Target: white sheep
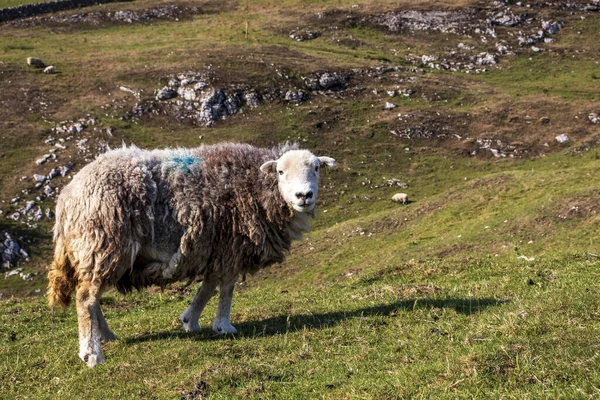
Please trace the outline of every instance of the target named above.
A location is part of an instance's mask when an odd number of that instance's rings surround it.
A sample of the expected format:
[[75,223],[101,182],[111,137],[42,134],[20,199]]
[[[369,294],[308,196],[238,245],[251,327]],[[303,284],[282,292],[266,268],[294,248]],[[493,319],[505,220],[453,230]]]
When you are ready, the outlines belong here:
[[395,202],[403,204],[407,204],[408,200],[408,195],[405,193],[396,193],[396,194],[392,196],[391,200],[394,202]]

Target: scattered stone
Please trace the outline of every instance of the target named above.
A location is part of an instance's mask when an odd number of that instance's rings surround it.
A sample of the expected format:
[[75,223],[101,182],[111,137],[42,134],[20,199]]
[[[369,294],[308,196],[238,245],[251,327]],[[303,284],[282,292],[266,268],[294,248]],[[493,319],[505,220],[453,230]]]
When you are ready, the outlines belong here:
[[34,202],[36,201],[27,201],[24,208],[23,207],[22,214],[27,214],[32,210],[36,203]]
[[387,102],[386,103],[384,108],[387,110],[390,110],[395,108],[398,107],[394,104]]
[[331,90],[340,89],[345,87],[347,78],[339,73],[324,73],[318,78],[318,82],[321,88],[327,90]]
[[562,28],[561,24],[555,21],[542,21],[542,28],[550,35],[555,35]]
[[36,164],[39,165],[41,165],[45,163],[51,158],[51,154],[46,154],[41,158],[37,160],[36,159]]
[[549,124],[551,121],[549,117],[542,117],[539,119],[539,123],[542,124]]
[[46,180],[46,176],[38,174],[34,174],[33,177],[36,182],[44,182]]
[[498,60],[497,56],[493,54],[485,52],[478,54],[476,62],[480,65],[493,65],[497,64]]
[[395,97],[396,95],[396,91],[394,90],[390,90],[385,93],[387,93],[389,97]]
[[522,15],[516,16],[510,8],[506,8],[491,16],[487,21],[490,26],[498,26],[513,27],[519,25],[525,21],[525,17]]
[[15,204],[21,199],[18,197],[14,197],[16,198],[12,198],[10,201],[11,204]]
[[53,66],[47,66],[43,71],[44,74],[55,74],[55,67]]
[[156,95],[156,100],[163,101],[171,99],[177,97],[178,94],[177,91],[173,90],[167,86],[163,87],[165,88],[160,89]]
[[35,211],[33,216],[33,220],[36,222],[38,222],[42,220],[44,215],[42,210],[41,207],[38,207]]
[[17,275],[24,269],[22,268],[18,268],[7,272],[5,272],[5,279],[7,279],[12,276]]
[[543,52],[544,50],[544,49],[534,46],[531,47],[532,51],[533,51],[537,53],[538,52]]
[[61,176],[64,177],[66,176],[68,172],[72,169],[73,164],[70,163],[65,166],[63,166],[59,167],[59,171]]
[[28,57],[27,60],[27,64],[32,67],[39,68],[44,68],[45,66],[44,62],[40,59],[35,57]]
[[560,143],[565,143],[569,141],[569,139],[567,135],[565,134],[561,134],[556,137],[556,140]]
[[[255,108],[259,107],[262,102],[261,96],[255,91],[250,91],[245,93],[244,94],[244,98],[246,103],[249,107],[254,109]],[[287,92],[286,95],[287,97]]]
[[532,46],[536,44],[537,42],[538,41],[534,38],[529,36],[527,37],[519,36],[518,39],[519,46],[524,47],[528,46]]
[[5,269],[9,269],[15,266],[20,260],[20,258],[26,259],[28,256],[27,254],[12,236],[8,232],[4,232],[4,240],[0,242],[0,248],[1,260],[2,262],[1,267]]
[[302,29],[297,28],[297,29],[291,32],[290,31],[289,37],[294,40],[301,42],[315,39],[321,36],[321,32],[317,31],[314,31],[306,29]]
[[421,62],[426,65],[436,61],[438,60],[438,57],[434,56],[426,55],[422,55],[421,58]]
[[588,116],[589,121],[594,124],[596,124],[600,123],[600,117],[598,113],[590,113]]
[[58,169],[54,168],[48,173],[47,180],[51,180],[58,176],[60,173]]
[[308,100],[308,95],[305,91],[301,90],[293,91],[295,90],[288,90],[285,94],[285,98],[284,96],[285,101],[291,104],[295,104],[297,105],[301,104],[307,100]]
[[55,215],[54,211],[52,209],[48,208],[47,207],[45,214],[48,219],[54,219]]
[[44,188],[44,194],[49,197],[53,196],[54,194],[54,190],[48,185],[47,184]]

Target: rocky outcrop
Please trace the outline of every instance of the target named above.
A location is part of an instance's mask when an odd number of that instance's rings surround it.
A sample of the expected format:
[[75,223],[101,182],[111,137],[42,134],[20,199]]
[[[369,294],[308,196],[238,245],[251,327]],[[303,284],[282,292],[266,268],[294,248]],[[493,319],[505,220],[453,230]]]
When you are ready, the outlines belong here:
[[106,3],[129,1],[131,0],[57,0],[52,2],[38,3],[24,5],[0,9],[0,22],[10,21],[17,19],[25,18],[37,15],[72,9],[89,6]]

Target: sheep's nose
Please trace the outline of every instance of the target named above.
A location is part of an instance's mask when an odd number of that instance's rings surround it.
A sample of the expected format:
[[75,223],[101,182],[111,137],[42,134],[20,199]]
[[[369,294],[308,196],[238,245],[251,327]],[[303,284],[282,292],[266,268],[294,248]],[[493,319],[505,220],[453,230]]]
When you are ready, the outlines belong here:
[[313,192],[311,191],[309,191],[305,193],[301,192],[298,192],[295,194],[298,199],[311,199],[313,196]]

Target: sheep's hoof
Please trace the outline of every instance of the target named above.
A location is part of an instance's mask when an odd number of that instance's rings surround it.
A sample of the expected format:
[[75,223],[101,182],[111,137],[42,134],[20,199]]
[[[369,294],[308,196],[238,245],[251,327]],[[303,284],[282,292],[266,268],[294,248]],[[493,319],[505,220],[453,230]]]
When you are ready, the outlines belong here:
[[109,342],[118,340],[118,337],[111,331],[107,331],[109,332],[102,333],[101,339],[101,343],[107,343]]
[[201,330],[200,326],[198,322],[198,320],[190,319],[191,318],[185,314],[187,313],[183,313],[180,317],[180,321],[181,320],[183,325],[183,329],[188,332],[197,332]]
[[228,322],[222,323],[224,322],[215,322],[213,325],[213,331],[218,334],[233,334],[237,333],[237,329],[232,325]]
[[86,354],[84,355],[80,354],[79,356],[86,364],[89,368],[92,368],[105,361],[105,359],[100,353],[99,355],[93,354]]

